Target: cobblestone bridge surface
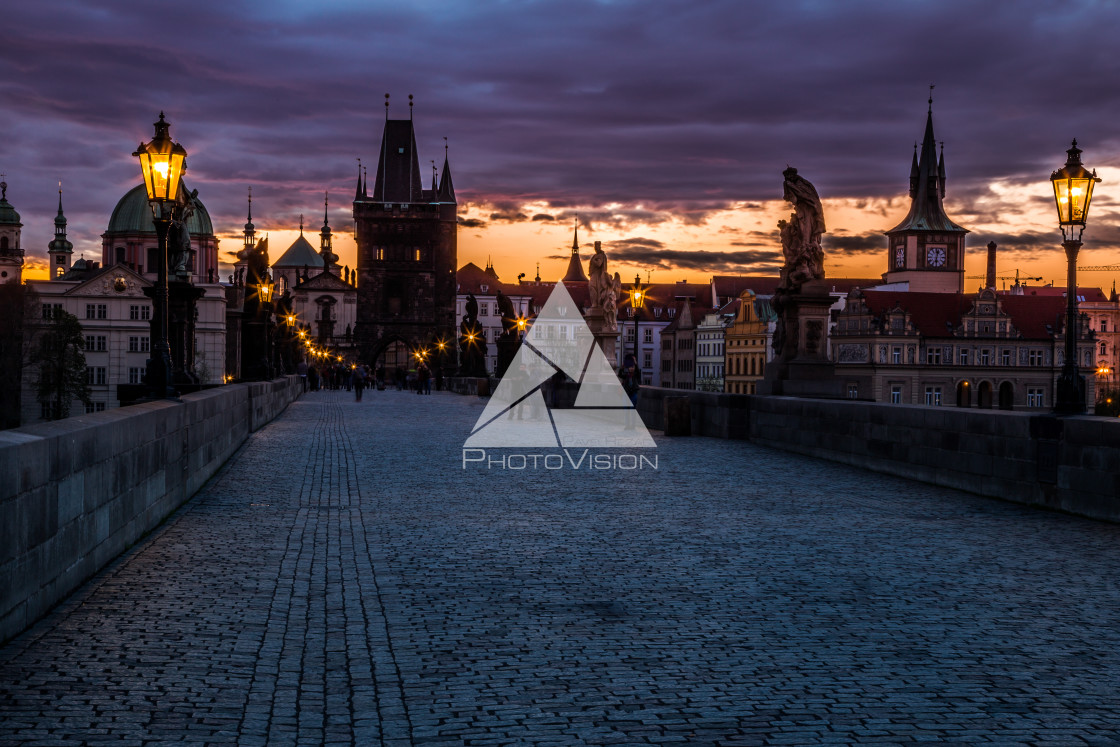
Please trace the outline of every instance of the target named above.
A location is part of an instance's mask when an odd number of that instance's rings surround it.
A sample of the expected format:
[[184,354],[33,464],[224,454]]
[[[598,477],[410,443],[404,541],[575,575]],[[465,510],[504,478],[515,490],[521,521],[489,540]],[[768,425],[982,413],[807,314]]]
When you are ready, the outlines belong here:
[[256,435],[193,501],[24,636],[0,650],[0,745],[211,743],[252,745],[579,744],[801,745],[861,743],[1120,744],[1120,528],[881,476],[739,442],[657,438],[657,471],[462,469],[461,445],[483,406],[477,398],[369,391],[361,404],[344,392],[310,393]]

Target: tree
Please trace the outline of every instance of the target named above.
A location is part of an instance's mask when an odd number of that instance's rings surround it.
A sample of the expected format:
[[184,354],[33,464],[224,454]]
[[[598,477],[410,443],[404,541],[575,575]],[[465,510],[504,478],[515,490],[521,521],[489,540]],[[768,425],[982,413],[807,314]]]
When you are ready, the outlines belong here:
[[37,400],[43,405],[48,420],[68,418],[72,400],[77,399],[87,406],[91,403],[87,368],[83,351],[84,345],[83,330],[76,316],[55,307],[48,323],[38,333],[30,364],[32,369],[38,372],[36,387]]

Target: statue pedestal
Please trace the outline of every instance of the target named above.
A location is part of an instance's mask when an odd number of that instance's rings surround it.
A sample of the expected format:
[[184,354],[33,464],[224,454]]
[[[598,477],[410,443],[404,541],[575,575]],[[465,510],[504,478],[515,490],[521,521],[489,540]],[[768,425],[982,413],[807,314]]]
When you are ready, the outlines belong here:
[[757,386],[760,394],[832,398],[844,398],[843,383],[835,377],[834,364],[828,359],[827,345],[830,310],[834,300],[829,294],[828,285],[823,279],[805,283],[796,293],[776,294],[772,303],[779,316],[776,343],[780,344],[773,361],[767,364],[765,379]]
[[196,302],[205,295],[205,290],[195,287],[192,283],[175,280],[168,283],[169,295],[169,329],[168,334],[173,366],[172,381],[177,384],[198,384],[199,380],[194,371],[195,361],[195,324],[197,315]]
[[616,364],[616,343],[618,335],[617,323],[614,328],[608,329],[604,313],[601,307],[594,307],[585,315],[585,320],[593,335],[595,342],[600,348],[613,368]]
[[496,374],[499,378],[503,377],[507,369],[514,359],[520,346],[520,341],[516,332],[508,333],[502,334],[496,342],[497,353]]

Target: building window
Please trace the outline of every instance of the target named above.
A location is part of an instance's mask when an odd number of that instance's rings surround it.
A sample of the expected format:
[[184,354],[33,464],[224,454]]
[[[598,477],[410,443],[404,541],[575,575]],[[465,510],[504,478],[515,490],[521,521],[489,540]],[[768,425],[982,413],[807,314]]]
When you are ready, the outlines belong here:
[[150,338],[145,336],[129,336],[129,352],[149,352],[150,348]]
[[850,399],[858,399],[858,384],[847,384],[847,397]]
[[892,356],[891,361],[894,364],[902,364],[902,351],[900,347],[893,347],[891,355]]
[[143,368],[139,367],[130,367],[128,370],[128,384],[141,384],[143,376]]
[[51,320],[57,318],[62,309],[62,304],[54,303],[51,303],[42,305],[42,318],[45,320]]
[[91,385],[106,385],[106,368],[102,366],[93,366],[91,367],[87,367],[87,383]]
[[653,330],[649,328],[643,329],[643,341],[648,344],[653,342]]
[[643,356],[643,368],[648,369],[652,366],[652,352],[646,351]]
[[902,400],[902,387],[899,385],[892,385],[890,392],[890,403],[895,404],[901,404]]
[[130,305],[130,320],[150,320],[151,308],[149,305]]
[[959,364],[963,366],[968,365],[969,361],[969,350],[966,348],[961,348],[959,351]]
[[106,336],[102,335],[85,335],[85,350],[91,352],[103,352],[107,350],[106,341]]
[[1102,319],[1100,323],[1100,331],[1103,332],[1107,332],[1108,330],[1108,324],[1107,320],[1103,319]]
[[96,412],[101,412],[105,410],[105,402],[92,402],[84,406],[86,414],[90,414]]
[[1011,358],[1012,351],[1009,349],[1003,349],[1001,352],[1001,366],[1008,366],[1012,365],[1012,356]]
[[986,349],[982,349],[979,354],[980,361],[980,365],[985,366],[991,366],[991,351]]
[[1043,352],[1040,350],[1030,350],[1028,353],[1028,365],[1033,366],[1043,366]]
[[926,349],[927,355],[926,363],[932,365],[940,365],[941,361],[941,349],[939,348],[930,347]]
[[935,406],[941,406],[941,387],[926,387],[925,392],[925,401],[926,405]]
[[86,311],[85,318],[90,319],[95,319],[96,309],[96,304],[86,304]]
[[1107,355],[1107,343],[1101,341],[1100,346],[1100,355],[1103,356]]
[[662,361],[662,371],[667,373],[671,371],[671,361],[666,359]]
[[1040,408],[1044,406],[1044,390],[1040,388],[1033,388],[1027,390],[1028,407],[1035,408]]

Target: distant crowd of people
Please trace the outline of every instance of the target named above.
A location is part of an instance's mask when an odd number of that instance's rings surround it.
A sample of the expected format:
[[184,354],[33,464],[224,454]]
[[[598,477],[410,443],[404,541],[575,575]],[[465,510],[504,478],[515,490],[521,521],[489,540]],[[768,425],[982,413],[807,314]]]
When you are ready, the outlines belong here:
[[442,388],[442,376],[435,376],[428,364],[422,361],[414,369],[406,369],[402,366],[395,367],[391,373],[391,381],[387,379],[387,374],[384,364],[372,370],[363,363],[351,364],[337,362],[319,366],[302,361],[297,366],[297,373],[301,379],[303,391],[338,390],[355,391],[356,400],[361,402],[363,389],[374,386],[377,390],[385,390],[387,386],[395,386],[398,391],[408,390],[417,394],[431,394],[434,378],[438,388]]

